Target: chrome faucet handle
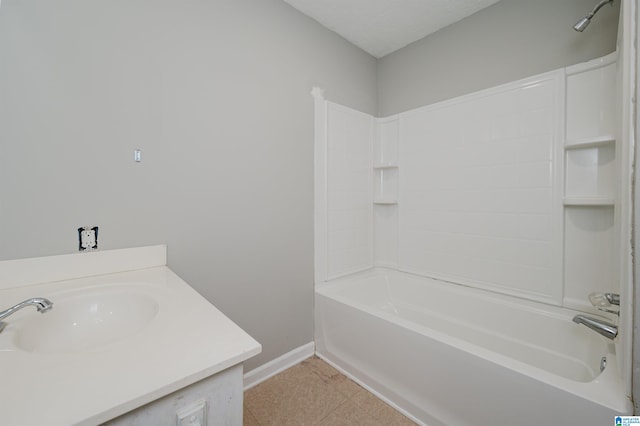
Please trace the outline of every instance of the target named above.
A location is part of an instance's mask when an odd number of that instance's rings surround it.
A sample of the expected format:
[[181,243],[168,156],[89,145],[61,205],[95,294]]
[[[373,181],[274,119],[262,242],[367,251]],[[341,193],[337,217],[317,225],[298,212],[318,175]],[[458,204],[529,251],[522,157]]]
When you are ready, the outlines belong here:
[[619,306],[620,304],[620,296],[619,294],[611,293],[605,293],[604,295],[608,302],[613,305]]
[[597,309],[601,311],[614,314],[619,315],[619,309],[613,308],[611,306],[619,306],[620,302],[620,297],[618,294],[610,293],[601,293],[595,292],[590,294],[589,295],[589,299],[593,306]]

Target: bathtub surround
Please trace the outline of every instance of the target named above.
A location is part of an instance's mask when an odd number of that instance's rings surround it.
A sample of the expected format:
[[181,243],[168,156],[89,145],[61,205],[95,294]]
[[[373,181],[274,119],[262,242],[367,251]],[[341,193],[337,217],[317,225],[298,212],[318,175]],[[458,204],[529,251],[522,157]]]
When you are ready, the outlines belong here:
[[[508,424],[525,414],[518,424],[571,423],[579,412],[583,422],[596,417],[598,425],[618,413],[631,413],[631,305],[632,291],[630,234],[632,125],[633,67],[627,68],[634,55],[629,21],[624,23],[617,51],[607,56],[380,119],[324,100],[320,89],[313,90],[316,111],[316,352],[424,424],[490,425],[496,422],[500,411]],[[622,293],[621,315],[608,314],[601,320],[615,323],[620,332],[614,344],[571,320],[578,310],[598,314],[587,298],[591,292]],[[392,272],[381,272],[376,282],[352,274],[382,266],[441,281],[438,285],[460,292],[450,298],[416,281],[408,286]],[[490,299],[526,303],[502,313]],[[483,371],[499,367],[522,374],[515,378],[497,370],[475,383]],[[492,377],[500,377],[497,393],[489,394],[481,390]],[[347,299],[332,296],[350,287],[355,279],[359,290]],[[475,294],[476,289],[488,290],[485,300],[469,300],[464,293]],[[484,408],[456,415],[459,404]],[[599,374],[598,362],[604,357],[611,368]],[[553,342],[574,342],[563,349],[549,344]],[[430,343],[407,337],[413,331]],[[437,365],[420,363],[426,356]],[[520,321],[529,309],[536,314]],[[385,365],[399,366],[385,374]],[[500,321],[517,328],[504,330]],[[463,372],[461,365],[477,366]],[[558,323],[544,325],[550,317]],[[469,359],[469,352],[483,360]],[[488,398],[477,405],[479,395]],[[416,371],[425,372],[416,381]],[[453,353],[451,346],[465,353]]]
[[[594,5],[592,0],[504,0],[482,12],[378,61],[278,0],[93,2],[28,0],[2,1],[0,18],[0,260],[76,252],[78,225],[100,225],[100,249],[106,249],[168,243],[168,265],[225,313],[263,344],[263,353],[245,365],[249,371],[313,341],[313,171],[313,106],[307,93],[314,84],[325,88],[331,100],[369,114],[391,114],[433,101],[432,94],[440,99],[601,56],[614,50],[615,22],[606,17],[618,9],[604,8],[582,36],[574,32],[570,25]],[[140,164],[131,158],[134,148],[145,152]],[[515,31],[514,22],[524,25],[525,31]],[[427,62],[441,69],[426,69]]]
[[586,295],[594,291],[619,293],[618,274],[620,213],[629,203],[619,198],[624,168],[619,154],[625,148],[616,136],[615,100],[616,86],[616,53],[603,58],[380,119],[316,97],[318,134],[316,151],[326,156],[317,159],[316,202],[316,279],[318,283],[379,265],[537,301],[584,310],[591,307]]

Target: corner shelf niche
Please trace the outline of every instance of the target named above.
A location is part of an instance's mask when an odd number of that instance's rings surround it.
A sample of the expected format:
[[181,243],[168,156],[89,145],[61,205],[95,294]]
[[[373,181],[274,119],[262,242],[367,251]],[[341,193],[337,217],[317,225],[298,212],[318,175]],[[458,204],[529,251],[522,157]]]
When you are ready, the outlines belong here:
[[564,238],[565,242],[564,263],[564,305],[582,310],[589,308],[586,295],[591,292],[615,291],[613,285],[615,279],[613,255],[615,227],[615,215],[617,200],[617,185],[618,169],[615,138],[608,136],[597,137],[566,141],[564,148],[565,156],[565,194],[563,199],[564,213]]
[[593,61],[567,69],[566,92],[566,139],[563,147],[564,161],[563,231],[564,235],[564,280],[563,305],[584,311],[591,308],[586,296],[591,292],[617,291],[615,263],[616,235],[620,186],[620,153],[616,136],[615,95],[616,67],[614,55],[603,61]]
[[566,206],[615,206],[615,198],[584,197],[565,197],[562,203]]
[[574,140],[567,140],[565,144],[565,150],[584,149],[582,148],[600,147],[610,145],[615,145],[615,137],[611,135],[606,135],[604,136],[595,137],[589,138],[585,138]]
[[399,120],[393,117],[388,119],[384,119],[377,122],[375,134],[373,166],[374,172],[374,190],[373,205],[390,206],[397,205],[398,200],[399,170],[398,164],[399,156]]
[[397,267],[398,261],[398,226],[399,170],[400,120],[399,116],[376,119],[373,148],[373,204],[374,266]]
[[615,205],[617,172],[615,141],[608,137],[596,138],[573,143],[565,146],[565,192],[564,205]]
[[564,163],[563,231],[564,235],[564,282],[563,305],[584,311],[591,308],[586,296],[591,292],[601,292],[616,291],[615,253],[620,184],[620,153],[615,132],[617,120],[615,114],[616,72],[615,56],[567,68],[566,91],[566,139],[563,147]]
[[398,166],[388,166],[378,167],[374,166],[374,179],[375,179],[373,203],[377,205],[393,205],[397,204],[398,194]]

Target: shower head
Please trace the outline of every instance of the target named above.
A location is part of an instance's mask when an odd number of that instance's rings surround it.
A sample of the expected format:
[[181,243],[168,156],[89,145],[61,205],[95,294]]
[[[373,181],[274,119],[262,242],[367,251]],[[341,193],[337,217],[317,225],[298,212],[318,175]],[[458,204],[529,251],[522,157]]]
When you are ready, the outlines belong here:
[[578,21],[573,27],[575,31],[582,32],[588,26],[591,21],[590,18],[586,17],[584,17]]
[[591,21],[593,17],[604,5],[608,3],[613,6],[613,0],[602,0],[595,6],[591,12],[584,17],[579,20],[573,27],[575,31],[582,32],[588,26]]

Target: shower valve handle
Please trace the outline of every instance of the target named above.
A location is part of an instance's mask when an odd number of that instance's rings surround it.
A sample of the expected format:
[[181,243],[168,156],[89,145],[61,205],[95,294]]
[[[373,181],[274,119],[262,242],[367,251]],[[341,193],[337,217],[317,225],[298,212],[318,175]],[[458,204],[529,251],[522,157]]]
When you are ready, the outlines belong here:
[[615,314],[619,315],[620,295],[613,293],[598,293],[597,292],[589,294],[589,299],[593,306],[597,309],[604,312]]
[[611,293],[605,293],[604,295],[608,302],[612,305],[620,306],[620,296],[619,294]]

